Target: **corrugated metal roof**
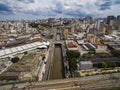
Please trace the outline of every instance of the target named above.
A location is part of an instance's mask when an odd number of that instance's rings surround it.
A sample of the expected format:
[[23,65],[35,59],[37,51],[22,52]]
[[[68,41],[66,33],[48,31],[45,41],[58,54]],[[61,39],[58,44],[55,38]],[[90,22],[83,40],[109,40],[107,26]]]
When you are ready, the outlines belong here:
[[48,47],[45,45],[48,44],[44,42],[44,43],[39,42],[35,42],[33,43],[32,43],[24,45],[11,48],[3,49],[5,50],[0,50],[0,58],[2,58],[2,56],[14,54],[20,53],[18,52],[22,51],[26,51],[24,50],[29,51],[29,49],[34,49],[38,47],[46,47],[44,48]]

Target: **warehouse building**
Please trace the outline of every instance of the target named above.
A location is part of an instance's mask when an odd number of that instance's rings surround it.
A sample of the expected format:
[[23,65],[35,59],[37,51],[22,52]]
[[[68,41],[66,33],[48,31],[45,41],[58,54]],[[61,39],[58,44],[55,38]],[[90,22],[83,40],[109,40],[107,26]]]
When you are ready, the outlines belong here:
[[45,47],[49,46],[49,42],[36,42],[32,43],[23,45],[10,48],[2,49],[0,51],[0,58],[11,57],[13,55],[14,55],[28,51],[33,50],[37,48],[47,48]]

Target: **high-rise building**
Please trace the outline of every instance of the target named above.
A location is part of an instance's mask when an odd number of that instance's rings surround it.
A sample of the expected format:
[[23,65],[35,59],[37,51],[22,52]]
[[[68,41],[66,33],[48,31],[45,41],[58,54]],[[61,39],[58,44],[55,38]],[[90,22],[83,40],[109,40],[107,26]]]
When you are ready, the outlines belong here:
[[88,23],[91,23],[92,21],[92,17],[90,16],[88,16],[85,18]]
[[64,39],[68,39],[68,29],[64,29],[63,33]]
[[108,16],[107,18],[107,22],[108,26],[112,26],[114,22],[115,18],[114,16]]
[[118,17],[117,15],[117,20],[120,20],[120,14]]
[[107,26],[104,25],[103,29],[103,33],[106,34],[107,30]]
[[98,33],[103,33],[104,24],[103,20],[97,20],[95,24],[95,28],[96,28]]
[[120,32],[120,24],[118,27],[118,31]]
[[98,33],[103,33],[104,23],[105,22],[100,22],[100,24],[99,28]]
[[71,28],[71,32],[74,33],[75,29],[72,25]]

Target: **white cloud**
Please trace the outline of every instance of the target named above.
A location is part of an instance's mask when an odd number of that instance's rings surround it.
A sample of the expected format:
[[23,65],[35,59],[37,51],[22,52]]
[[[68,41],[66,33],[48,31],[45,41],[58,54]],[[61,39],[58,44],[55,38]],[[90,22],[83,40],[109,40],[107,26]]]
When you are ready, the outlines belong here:
[[[43,16],[47,17],[51,16],[56,17],[60,17],[60,16],[64,17],[68,17],[73,15],[73,17],[78,17],[80,15],[85,15],[102,16],[106,16],[111,14],[111,13],[115,15],[119,15],[120,13],[118,9],[119,7],[120,9],[120,4],[119,0],[113,0],[115,1],[111,0],[1,0],[0,3],[2,3],[8,5],[9,5],[9,8],[10,6],[14,14],[18,16],[18,18],[20,17],[19,14],[22,14],[23,16],[28,14],[32,14],[27,16],[33,16],[38,17],[38,16],[35,15],[39,15],[39,17],[45,17]],[[102,4],[106,4],[105,5],[101,7]],[[116,2],[119,2],[119,4],[116,4]],[[108,5],[110,6],[107,6]],[[7,18],[7,15],[6,16]]]

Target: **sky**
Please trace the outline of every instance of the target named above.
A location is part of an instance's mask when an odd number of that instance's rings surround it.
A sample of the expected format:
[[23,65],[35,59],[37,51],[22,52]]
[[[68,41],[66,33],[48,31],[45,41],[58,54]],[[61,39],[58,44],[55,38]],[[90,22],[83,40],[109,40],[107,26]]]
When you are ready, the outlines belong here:
[[22,19],[29,20],[36,19],[53,18],[68,18],[73,17],[71,18],[86,17],[88,15],[89,15],[95,18],[106,17],[109,15],[113,15],[115,16],[120,15],[120,0],[0,0],[0,20],[17,20]]

